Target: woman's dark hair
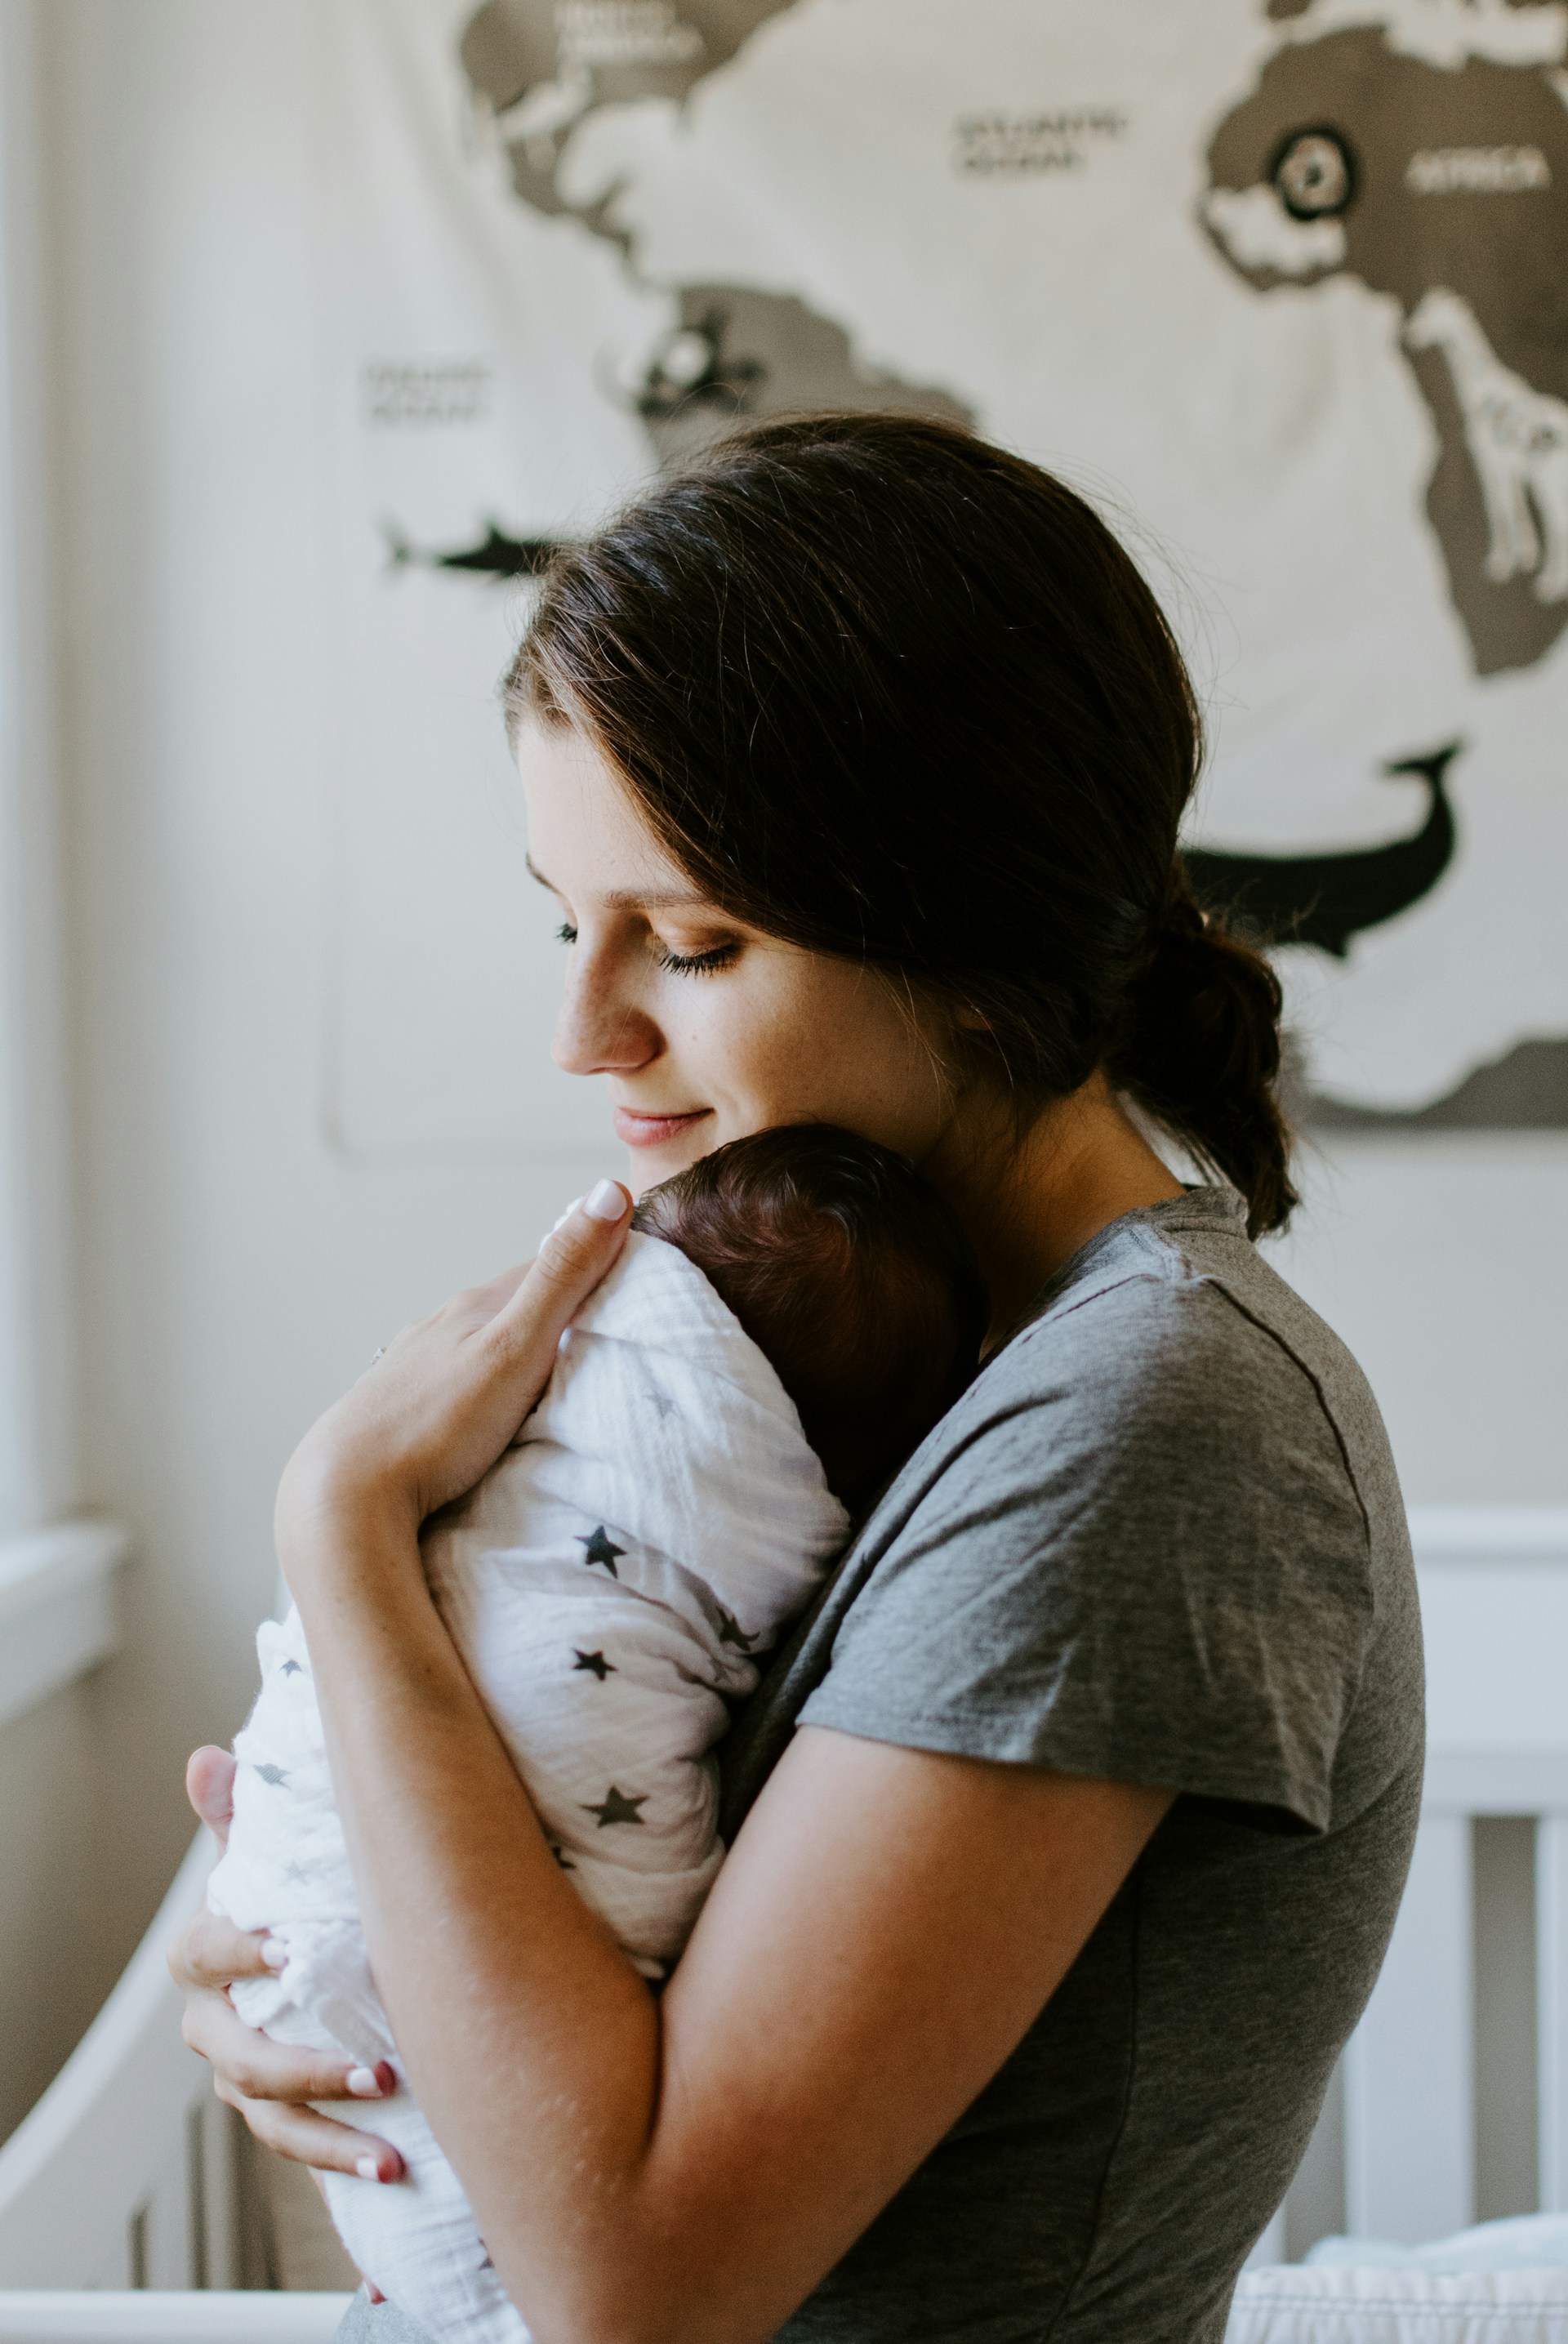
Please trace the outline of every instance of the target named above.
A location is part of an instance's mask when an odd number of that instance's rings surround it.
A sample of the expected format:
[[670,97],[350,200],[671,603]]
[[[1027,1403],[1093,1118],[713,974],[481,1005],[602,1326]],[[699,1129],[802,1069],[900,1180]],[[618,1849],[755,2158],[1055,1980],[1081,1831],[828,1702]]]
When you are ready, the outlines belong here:
[[1276,1098],[1281,992],[1268,962],[1197,908],[1177,852],[1177,834],[1202,760],[1202,725],[1191,682],[1164,613],[1133,561],[1088,504],[1050,473],[954,424],[899,413],[826,410],[744,427],[646,489],[584,541],[557,550],[502,692],[511,731],[527,716],[586,728],[622,776],[669,859],[731,917],[803,946],[855,957],[969,1021],[953,1026],[951,1063],[966,1076],[988,1071],[1010,1096],[1019,1136],[1043,1106],[1074,1092],[1099,1068],[1201,1163],[1244,1193],[1251,1234],[1283,1227],[1297,1198],[1289,1176],[1289,1136]]

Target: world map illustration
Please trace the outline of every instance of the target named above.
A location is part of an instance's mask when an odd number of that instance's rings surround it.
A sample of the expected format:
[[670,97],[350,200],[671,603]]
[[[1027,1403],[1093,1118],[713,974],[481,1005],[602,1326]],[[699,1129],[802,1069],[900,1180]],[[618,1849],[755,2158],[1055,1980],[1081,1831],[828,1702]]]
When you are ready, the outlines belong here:
[[[450,388],[430,427],[361,408],[361,518],[382,549],[373,620],[389,660],[409,648],[386,597],[416,575],[450,597],[521,584],[642,472],[676,463],[740,419],[813,405],[895,406],[954,418],[1061,468],[1168,566],[1217,713],[1213,764],[1188,848],[1199,893],[1271,942],[1286,985],[1300,1098],[1328,1123],[1568,1125],[1568,956],[1561,917],[1568,822],[1568,7],[1554,0],[1130,0],[1112,13],[1056,0],[492,0],[446,6],[396,0],[403,54],[355,97],[368,187],[399,169],[384,111],[407,111],[409,207],[424,201],[469,268],[472,398]],[[359,371],[394,344],[430,351],[432,328],[367,193],[365,237],[383,240],[387,323],[361,329]],[[349,68],[387,40],[388,14],[342,0]]]

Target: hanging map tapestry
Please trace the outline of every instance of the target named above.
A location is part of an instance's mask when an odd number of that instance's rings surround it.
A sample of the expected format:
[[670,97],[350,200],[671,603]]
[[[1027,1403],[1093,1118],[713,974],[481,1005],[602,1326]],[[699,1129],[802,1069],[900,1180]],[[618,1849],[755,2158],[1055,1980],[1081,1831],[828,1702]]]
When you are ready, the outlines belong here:
[[1212,755],[1185,844],[1198,891],[1270,938],[1287,993],[1295,1092],[1312,1119],[1385,1127],[1568,1126],[1568,6],[1557,0],[320,0],[316,114],[323,367],[322,653],[338,781],[334,976],[325,1107],[340,1145],[368,1158],[578,1157],[602,1138],[602,1105],[548,1064],[556,969],[545,902],[523,877],[521,814],[492,693],[548,550],[737,419],[812,404],[893,405],[956,418],[1065,474],[1120,530],[1171,610],[1210,715]]

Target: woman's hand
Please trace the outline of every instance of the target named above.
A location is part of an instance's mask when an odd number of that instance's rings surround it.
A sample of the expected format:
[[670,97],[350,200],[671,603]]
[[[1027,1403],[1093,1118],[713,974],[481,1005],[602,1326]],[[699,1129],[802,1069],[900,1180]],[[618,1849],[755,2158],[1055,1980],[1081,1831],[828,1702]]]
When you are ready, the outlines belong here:
[[381,1358],[312,1426],[286,1466],[278,1494],[275,1527],[286,1573],[291,1548],[319,1523],[356,1511],[404,1521],[414,1530],[434,1510],[468,1492],[507,1447],[549,1381],[561,1334],[623,1248],[631,1198],[621,1184],[604,1179],[545,1241],[535,1259],[453,1298],[431,1317],[406,1328],[393,1339]]
[[[240,2113],[255,2137],[278,2153],[324,2170],[339,2171],[389,2180],[400,2177],[403,2166],[395,2147],[322,2115],[305,2104],[322,2098],[373,2099],[397,2088],[397,2076],[389,2065],[368,2071],[339,2052],[313,2053],[278,2044],[241,2020],[228,1997],[228,1986],[238,1978],[272,1975],[264,1931],[244,1932],[203,1906],[171,1945],[167,1957],[172,1975],[186,1995],[183,2038],[212,2065],[216,2095]],[[235,1759],[227,1752],[207,1745],[194,1753],[187,1770],[187,1790],[194,1809],[223,1844],[231,1820]]]

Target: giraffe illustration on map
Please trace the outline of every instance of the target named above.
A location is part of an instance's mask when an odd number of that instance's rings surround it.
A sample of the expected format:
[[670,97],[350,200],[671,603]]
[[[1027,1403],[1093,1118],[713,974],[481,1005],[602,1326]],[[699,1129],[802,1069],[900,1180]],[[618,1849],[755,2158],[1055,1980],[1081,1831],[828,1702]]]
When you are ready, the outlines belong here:
[[1491,535],[1484,569],[1494,582],[1533,573],[1533,591],[1542,602],[1568,600],[1568,402],[1536,389],[1498,359],[1468,302],[1450,289],[1436,287],[1422,298],[1405,326],[1404,339],[1412,349],[1438,349],[1445,359],[1463,419],[1465,440],[1481,485]]

